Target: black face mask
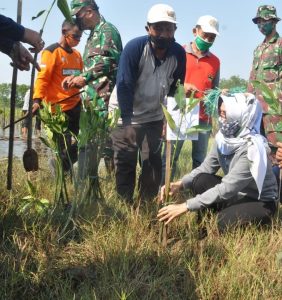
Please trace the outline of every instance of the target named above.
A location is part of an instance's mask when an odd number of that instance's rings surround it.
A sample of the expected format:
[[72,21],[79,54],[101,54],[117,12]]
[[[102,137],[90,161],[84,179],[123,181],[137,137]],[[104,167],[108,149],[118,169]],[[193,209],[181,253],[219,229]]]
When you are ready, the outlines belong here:
[[150,36],[150,41],[154,44],[157,49],[168,49],[172,44],[175,40],[174,38],[164,38],[160,37]]

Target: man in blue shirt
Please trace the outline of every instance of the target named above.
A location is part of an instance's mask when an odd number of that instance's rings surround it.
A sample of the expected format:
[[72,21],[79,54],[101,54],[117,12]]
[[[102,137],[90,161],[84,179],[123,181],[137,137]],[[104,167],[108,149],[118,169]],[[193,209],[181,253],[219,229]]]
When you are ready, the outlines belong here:
[[161,105],[167,95],[173,95],[176,88],[176,84],[179,79],[182,84],[185,76],[186,59],[184,50],[174,39],[176,27],[176,17],[173,8],[165,4],[156,4],[148,11],[146,31],[149,35],[135,38],[128,43],[121,54],[117,76],[116,87],[111,97],[109,105],[110,109],[119,107],[121,111],[121,119],[117,128],[112,134],[116,176],[117,193],[127,200],[132,202],[135,185],[137,158],[140,151],[141,172],[138,185],[141,199],[150,199],[157,195],[161,179],[162,164],[161,159],[163,113]]

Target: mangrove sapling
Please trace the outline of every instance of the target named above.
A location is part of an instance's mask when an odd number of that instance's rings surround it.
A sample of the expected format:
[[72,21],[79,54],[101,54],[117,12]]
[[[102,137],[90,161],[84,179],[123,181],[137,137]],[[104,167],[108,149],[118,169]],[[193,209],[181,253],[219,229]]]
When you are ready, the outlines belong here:
[[103,100],[95,98],[91,101],[84,101],[80,119],[80,131],[78,137],[78,146],[80,154],[78,155],[84,155],[83,159],[79,161],[78,180],[79,184],[77,185],[76,190],[79,195],[78,199],[82,200],[83,204],[84,205],[93,200],[103,199],[103,195],[101,190],[99,178],[98,169],[104,150],[106,141],[109,135],[109,131],[115,127],[120,114],[119,110],[115,110],[112,112],[108,112],[107,108]]
[[[186,122],[186,115],[191,112],[200,101],[201,99],[194,98],[194,93],[191,93],[190,97],[186,99],[186,94],[184,86],[178,82],[176,92],[174,96],[175,101],[177,104],[174,110],[179,110],[180,116],[178,124],[176,125],[174,120],[164,105],[162,105],[163,111],[168,125],[172,131],[176,132],[176,140],[173,151],[171,151],[171,141],[167,140],[166,143],[166,159],[167,159],[166,163],[165,186],[165,191],[164,196],[163,205],[167,205],[172,202],[170,200],[169,190],[170,190],[171,175],[178,143],[181,132],[181,128],[184,120]],[[185,134],[198,133],[196,132],[209,131],[211,128],[211,126],[196,125],[186,129]],[[162,221],[160,230],[159,241],[163,246],[166,246],[167,240],[167,228]],[[172,152],[172,158],[170,157]]]
[[[263,121],[264,123],[264,128],[267,139],[272,151],[276,152],[277,148],[277,142],[282,142],[282,106],[279,100],[280,88],[278,85],[274,85],[273,90],[264,83],[260,81],[252,81],[253,86],[257,89],[261,91],[264,100],[268,106],[268,111],[264,115]],[[279,179],[279,193],[278,197],[281,202],[282,175],[282,171],[280,168]]]
[[[75,230],[76,224],[74,217],[77,205],[77,194],[75,194],[70,201],[68,193],[65,174],[63,166],[63,161],[62,156],[63,146],[64,144],[64,150],[68,159],[68,163],[70,167],[70,173],[73,177],[73,180],[76,187],[76,179],[69,153],[69,145],[66,139],[66,133],[68,129],[68,121],[67,116],[63,113],[60,105],[53,105],[49,103],[43,102],[43,109],[40,110],[40,117],[44,125],[46,136],[46,138],[40,137],[41,141],[49,148],[52,150],[55,155],[54,166],[55,170],[54,174],[56,183],[55,187],[54,206],[50,216],[54,214],[60,202],[64,212],[64,214],[67,218],[59,235],[58,240],[59,241],[67,235],[66,230],[69,229],[69,225],[72,224],[71,232]],[[75,135],[71,133],[74,138],[76,139]]]
[[65,146],[65,151],[68,152],[68,148],[65,136],[68,126],[68,121],[66,116],[59,105],[55,105],[53,113],[51,104],[43,101],[43,107],[40,111],[40,117],[44,125],[46,136],[46,138],[40,137],[41,141],[49,148],[52,150],[55,155],[55,167],[55,177],[56,183],[54,200],[55,208],[61,200],[62,205],[64,206],[69,203],[68,195],[67,191],[65,175],[63,169],[63,164],[61,155],[62,151],[62,139]]
[[25,217],[29,217],[29,218],[33,216],[35,217],[42,216],[46,215],[50,206],[50,204],[49,200],[45,198],[41,198],[38,196],[38,192],[35,186],[28,180],[27,179],[27,184],[29,195],[22,198],[19,206],[17,211],[19,215],[21,215]]

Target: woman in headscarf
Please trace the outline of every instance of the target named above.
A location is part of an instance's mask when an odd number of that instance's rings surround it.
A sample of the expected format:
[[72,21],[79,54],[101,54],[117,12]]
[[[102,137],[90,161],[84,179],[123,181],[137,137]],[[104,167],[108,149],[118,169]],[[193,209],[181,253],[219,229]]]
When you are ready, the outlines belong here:
[[[218,213],[218,229],[223,232],[228,226],[239,224],[247,224],[251,223],[266,224],[270,223],[277,210],[277,184],[268,155],[269,148],[265,139],[260,133],[260,127],[262,112],[260,105],[252,94],[244,93],[236,93],[232,95],[220,95],[218,102],[218,116],[219,130],[216,135],[214,145],[203,163],[198,167],[178,181],[170,184],[170,196],[184,189],[191,189],[194,197],[181,204],[171,204],[160,209],[158,213],[158,221],[163,221],[167,224],[180,215],[194,211],[202,211],[209,209]],[[160,202],[164,201],[165,186],[161,190]],[[224,177],[216,176],[217,171],[221,168],[224,173]]]

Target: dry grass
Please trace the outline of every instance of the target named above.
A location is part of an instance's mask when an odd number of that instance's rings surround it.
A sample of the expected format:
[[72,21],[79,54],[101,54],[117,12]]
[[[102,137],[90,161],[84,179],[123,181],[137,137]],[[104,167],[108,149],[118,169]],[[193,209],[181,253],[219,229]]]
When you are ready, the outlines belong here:
[[[1,239],[0,244],[0,299],[245,299],[282,299],[282,261],[278,254],[282,252],[282,219],[277,219],[269,229],[258,229],[251,226],[245,229],[236,229],[219,236],[214,218],[206,220],[208,235],[204,240],[200,238],[194,214],[182,218],[170,226],[168,247],[164,249],[158,243],[159,224],[156,219],[157,207],[155,203],[142,204],[137,210],[117,198],[114,190],[113,177],[103,181],[104,201],[94,201],[87,206],[87,213],[76,217],[63,237],[58,241],[59,234],[68,217],[67,213],[62,207],[53,218],[18,215],[17,210],[21,198],[29,194],[25,185],[26,176],[20,162],[15,161],[15,168],[13,190],[9,193],[5,188],[5,164],[1,163],[0,173],[1,177],[0,192],[1,197],[0,220]],[[43,170],[32,176],[32,180],[42,198],[53,199],[53,188],[54,182],[45,164],[46,159],[42,159]],[[184,162],[190,156],[186,146],[181,158],[178,176],[184,173]]]

